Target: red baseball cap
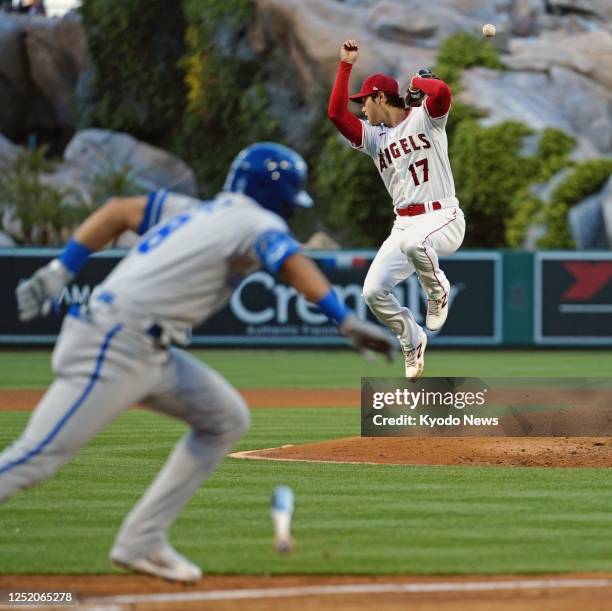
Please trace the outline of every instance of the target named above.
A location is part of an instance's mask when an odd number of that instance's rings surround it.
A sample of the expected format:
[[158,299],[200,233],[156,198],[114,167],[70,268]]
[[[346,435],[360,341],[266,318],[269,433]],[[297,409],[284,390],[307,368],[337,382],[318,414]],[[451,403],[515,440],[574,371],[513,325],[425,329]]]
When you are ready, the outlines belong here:
[[349,99],[356,102],[360,102],[365,97],[379,91],[399,97],[399,86],[397,81],[391,77],[382,73],[379,73],[368,76],[363,82],[361,91],[350,96]]

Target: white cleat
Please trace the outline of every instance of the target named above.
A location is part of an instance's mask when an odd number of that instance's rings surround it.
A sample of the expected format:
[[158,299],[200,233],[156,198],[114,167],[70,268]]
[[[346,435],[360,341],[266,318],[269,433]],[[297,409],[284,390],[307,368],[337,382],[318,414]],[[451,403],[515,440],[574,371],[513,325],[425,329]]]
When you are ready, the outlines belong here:
[[427,336],[425,332],[422,332],[422,336],[417,345],[413,348],[404,350],[405,364],[405,375],[410,381],[414,381],[421,377],[424,369],[424,355],[427,342]]
[[445,279],[444,286],[444,295],[439,299],[432,299],[428,300],[428,307],[426,319],[426,327],[432,331],[437,331],[443,327],[448,315],[448,302],[450,290],[450,283]]
[[115,547],[111,550],[110,557],[113,564],[122,568],[137,572],[151,575],[173,581],[191,583],[203,578],[201,569],[174,550],[171,546],[167,545],[160,549],[150,553],[146,557],[134,558],[119,548]]

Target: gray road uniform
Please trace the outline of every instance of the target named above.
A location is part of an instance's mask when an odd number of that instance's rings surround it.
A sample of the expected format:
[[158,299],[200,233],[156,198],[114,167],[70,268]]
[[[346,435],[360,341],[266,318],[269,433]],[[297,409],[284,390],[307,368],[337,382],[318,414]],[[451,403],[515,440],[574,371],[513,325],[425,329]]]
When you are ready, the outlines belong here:
[[219,374],[170,343],[187,343],[191,326],[199,324],[227,304],[236,282],[261,266],[275,273],[289,253],[299,249],[281,218],[241,194],[223,193],[207,203],[161,190],[150,195],[140,229],[144,236],[92,295],[89,306],[74,310],[66,317],[51,361],[56,378],[35,410],[22,436],[0,455],[0,502],[53,474],[89,440],[135,402],[185,421],[191,427],[143,497],[124,521],[115,544],[137,557],[164,544],[167,529],[189,498],[249,427],[249,414],[242,396]]

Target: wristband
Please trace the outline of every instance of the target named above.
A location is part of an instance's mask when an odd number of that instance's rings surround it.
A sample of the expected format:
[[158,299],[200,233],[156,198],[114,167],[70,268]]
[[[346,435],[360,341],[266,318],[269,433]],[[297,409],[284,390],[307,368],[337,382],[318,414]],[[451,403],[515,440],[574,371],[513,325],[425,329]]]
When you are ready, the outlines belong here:
[[73,239],[71,239],[66,245],[59,259],[69,271],[76,275],[85,265],[92,250],[86,246]]
[[316,304],[323,313],[335,323],[340,324],[344,321],[351,312],[338,298],[333,289],[330,289]]

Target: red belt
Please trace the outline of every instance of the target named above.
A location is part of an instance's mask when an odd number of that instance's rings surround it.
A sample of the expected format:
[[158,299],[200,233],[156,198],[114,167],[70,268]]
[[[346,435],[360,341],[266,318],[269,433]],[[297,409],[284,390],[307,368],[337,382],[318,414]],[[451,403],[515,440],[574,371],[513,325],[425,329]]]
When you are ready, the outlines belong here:
[[[402,208],[397,208],[396,211],[399,216],[414,216],[423,214],[427,212],[426,205],[423,203],[414,203]],[[438,201],[431,202],[433,210],[438,210],[442,208],[442,204]]]

